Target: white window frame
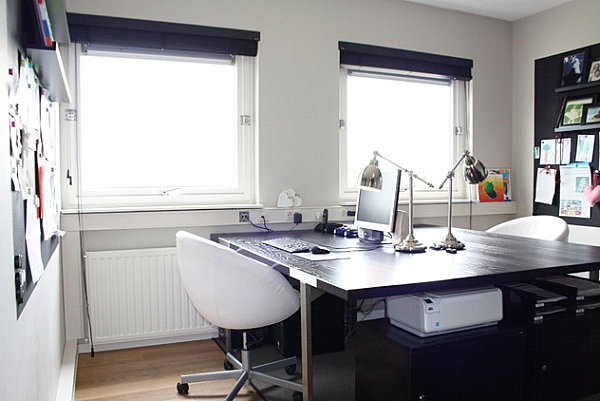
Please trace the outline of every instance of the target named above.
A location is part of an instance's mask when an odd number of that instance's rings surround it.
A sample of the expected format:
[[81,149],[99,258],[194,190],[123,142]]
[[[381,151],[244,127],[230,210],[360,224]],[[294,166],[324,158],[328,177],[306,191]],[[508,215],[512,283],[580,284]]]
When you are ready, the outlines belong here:
[[[122,191],[82,192],[79,188],[80,156],[78,146],[78,132],[81,132],[81,119],[77,116],[76,121],[64,121],[61,131],[64,142],[63,177],[70,176],[71,186],[67,180],[63,180],[63,209],[70,209],[137,209],[180,207],[182,206],[203,208],[222,207],[232,207],[242,205],[256,205],[256,163],[255,148],[256,144],[255,91],[255,57],[234,56],[233,61],[236,66],[238,119],[237,130],[237,150],[239,158],[238,169],[238,186],[227,190],[188,187],[184,189],[163,188],[159,189],[131,189],[123,193]],[[74,73],[71,79],[77,89],[76,93],[75,110],[79,110],[80,89],[78,83],[80,59],[84,51],[83,46],[78,43],[70,46],[69,53]],[[138,57],[161,58],[165,56],[142,55],[130,52]],[[249,123],[243,123],[241,119],[249,117]],[[217,165],[214,173],[218,174],[219,166]],[[65,114],[76,114],[69,111]]]
[[[383,78],[412,80],[410,79],[449,79],[444,77],[428,74],[369,67],[362,67],[342,65],[340,69],[339,81],[340,105],[339,144],[339,195],[341,203],[352,203],[356,202],[358,186],[347,186],[348,181],[347,160],[348,156],[347,147],[347,135],[345,123],[347,119],[347,78],[350,73]],[[471,88],[470,81],[450,80],[452,94],[453,122],[451,158],[453,164],[447,167],[449,171],[470,145],[471,120],[470,119],[472,107],[470,102],[471,96]],[[413,195],[415,201],[440,201],[448,198],[448,182],[440,190],[439,186],[446,176],[439,177],[427,177],[436,187],[431,189],[416,184]],[[453,182],[453,200],[470,200],[470,191],[462,176],[461,169],[457,169],[455,178]],[[402,176],[399,201],[408,201],[408,194],[406,190],[409,181]],[[416,174],[419,174],[418,166],[402,166],[408,169],[414,169]],[[385,151],[380,149],[372,149],[378,151],[388,158]],[[380,166],[382,167],[388,162],[380,161]],[[369,162],[365,159],[365,166]],[[391,160],[401,163],[390,157]]]

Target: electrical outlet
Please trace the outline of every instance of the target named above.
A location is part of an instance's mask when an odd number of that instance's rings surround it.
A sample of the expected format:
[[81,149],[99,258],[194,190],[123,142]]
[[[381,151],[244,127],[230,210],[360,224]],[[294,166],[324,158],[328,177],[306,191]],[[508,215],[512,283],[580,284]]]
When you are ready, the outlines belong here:
[[240,211],[239,214],[239,222],[247,222],[249,219],[249,211]]

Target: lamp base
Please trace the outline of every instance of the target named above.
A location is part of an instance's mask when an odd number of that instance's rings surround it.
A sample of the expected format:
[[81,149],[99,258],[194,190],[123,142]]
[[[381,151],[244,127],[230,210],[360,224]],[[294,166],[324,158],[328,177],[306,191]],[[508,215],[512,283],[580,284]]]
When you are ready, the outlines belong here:
[[427,247],[414,238],[414,237],[411,233],[407,238],[399,244],[394,246],[395,250],[401,252],[410,253],[414,253],[425,252]]
[[447,236],[446,237],[439,245],[441,247],[447,249],[454,249],[461,250],[465,248],[465,244],[456,239],[451,232],[448,232]]

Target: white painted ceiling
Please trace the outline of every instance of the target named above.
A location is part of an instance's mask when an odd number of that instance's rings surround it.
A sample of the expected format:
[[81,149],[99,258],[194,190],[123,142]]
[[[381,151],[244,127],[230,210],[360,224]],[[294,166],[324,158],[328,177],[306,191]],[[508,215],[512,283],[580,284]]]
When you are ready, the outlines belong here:
[[410,2],[419,3],[441,8],[454,10],[506,20],[513,21],[541,12],[574,0],[405,0]]

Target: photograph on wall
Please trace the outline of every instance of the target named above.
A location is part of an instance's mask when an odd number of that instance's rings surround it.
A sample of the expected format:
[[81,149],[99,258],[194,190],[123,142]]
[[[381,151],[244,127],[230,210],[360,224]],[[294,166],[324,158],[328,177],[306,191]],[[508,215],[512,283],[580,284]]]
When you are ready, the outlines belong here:
[[580,84],[583,82],[583,72],[586,60],[586,56],[585,52],[580,52],[578,53],[569,55],[563,58],[563,62],[561,82],[561,86],[566,86]]
[[600,123],[600,104],[595,103],[597,104],[594,104],[584,105],[583,114],[584,123],[589,124]]
[[573,125],[582,123],[583,109],[584,105],[593,103],[593,97],[585,97],[587,98],[571,99],[566,102],[564,111],[562,125]]
[[585,187],[589,186],[591,181],[591,174],[589,164],[585,163],[575,163],[560,167],[560,191],[559,216],[582,218],[590,218],[590,204],[585,195]]
[[592,61],[588,78],[588,82],[592,82],[599,81],[600,79],[600,59]]
[[493,172],[493,170],[490,170],[486,179],[478,184],[478,198],[480,202],[504,202],[504,178],[502,173]]

